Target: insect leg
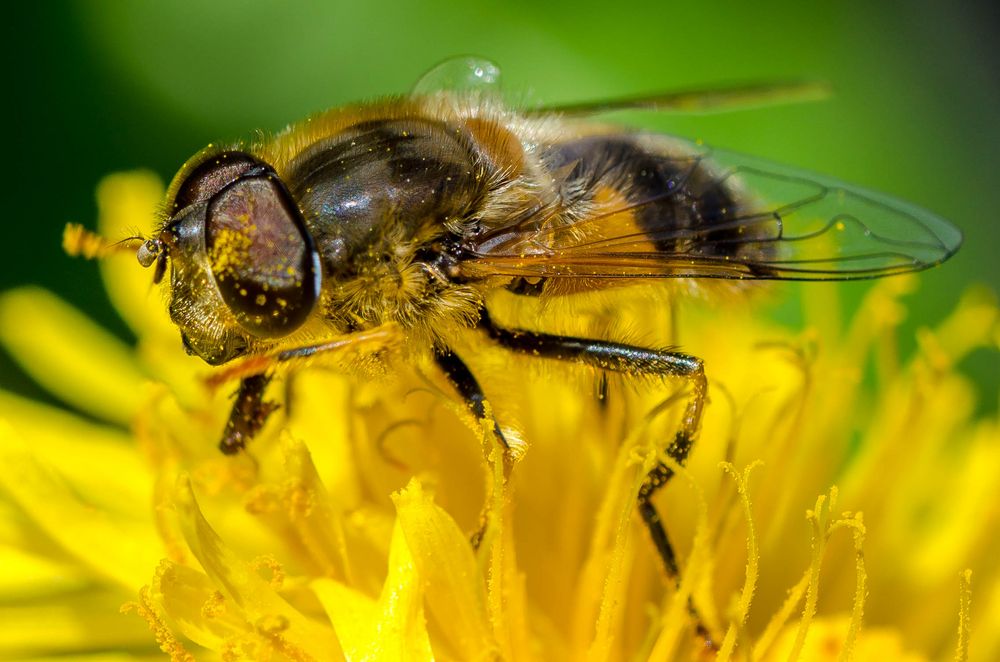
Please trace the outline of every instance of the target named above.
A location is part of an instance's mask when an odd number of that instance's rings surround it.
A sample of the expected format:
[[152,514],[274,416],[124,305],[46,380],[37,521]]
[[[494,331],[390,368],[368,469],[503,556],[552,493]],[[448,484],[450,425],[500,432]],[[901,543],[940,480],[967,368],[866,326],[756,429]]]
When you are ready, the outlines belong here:
[[401,339],[398,328],[393,325],[385,325],[332,338],[315,344],[289,348],[272,353],[251,356],[228,365],[208,378],[206,383],[212,388],[228,382],[264,373],[279,368],[283,365],[307,361],[312,358],[344,352],[376,354],[397,345]]
[[271,378],[265,374],[258,374],[241,379],[237,395],[219,445],[220,450],[225,454],[230,455],[238,452],[261,430],[269,416],[279,405],[263,400],[264,393]]
[[314,357],[352,349],[375,353],[389,348],[399,339],[393,327],[384,326],[336,337],[324,342],[282,350],[276,353],[252,356],[228,366],[211,376],[206,383],[211,388],[240,379],[240,386],[219,446],[223,454],[234,454],[242,450],[263,427],[269,415],[276,409],[277,405],[263,400],[264,392],[271,379],[270,374],[284,365],[308,360]]
[[[480,386],[472,373],[462,360],[448,348],[440,346],[434,346],[434,357],[435,361],[461,396],[470,410],[477,419],[481,420],[486,417],[485,396]],[[493,423],[494,432],[505,448],[509,451],[510,447],[495,419]]]
[[[669,457],[680,465],[685,463],[699,428],[707,390],[707,384],[701,359],[679,352],[648,349],[619,343],[505,328],[495,325],[484,310],[479,324],[494,341],[511,350],[536,356],[580,363],[604,370],[626,373],[679,377],[687,380],[692,387],[679,429],[666,451]],[[638,508],[666,570],[672,580],[678,581],[679,573],[676,557],[659,514],[652,502],[653,495],[670,480],[674,472],[661,461],[646,476],[638,495]]]
[[[456,354],[446,347],[435,345],[434,350],[435,361],[464,400],[469,409],[478,420],[486,418],[485,396],[479,384],[469,369]],[[489,505],[484,505],[483,511],[480,516],[480,527],[472,534],[470,542],[475,550],[479,548],[485,536],[488,524],[486,513]],[[510,447],[494,417],[493,422],[494,433],[505,449],[504,460],[505,478],[510,466],[508,462]]]

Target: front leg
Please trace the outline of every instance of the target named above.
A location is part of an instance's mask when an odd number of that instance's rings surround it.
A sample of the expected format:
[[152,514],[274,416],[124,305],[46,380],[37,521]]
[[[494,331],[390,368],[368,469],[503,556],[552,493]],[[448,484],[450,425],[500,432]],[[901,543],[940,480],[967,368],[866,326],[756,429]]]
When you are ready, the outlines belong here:
[[228,366],[207,379],[207,384],[211,388],[240,379],[240,386],[218,448],[225,454],[234,454],[243,449],[263,427],[269,415],[279,407],[276,403],[263,401],[264,392],[274,372],[294,363],[303,363],[323,355],[335,355],[339,352],[347,352],[376,354],[396,346],[400,342],[399,330],[395,325],[389,324],[337,337],[311,345],[288,348],[275,353],[252,356]]
[[239,389],[218,447],[224,454],[231,455],[243,450],[248,442],[262,429],[271,413],[278,408],[277,404],[263,399],[266,388],[271,379],[268,375],[262,373],[241,379]]

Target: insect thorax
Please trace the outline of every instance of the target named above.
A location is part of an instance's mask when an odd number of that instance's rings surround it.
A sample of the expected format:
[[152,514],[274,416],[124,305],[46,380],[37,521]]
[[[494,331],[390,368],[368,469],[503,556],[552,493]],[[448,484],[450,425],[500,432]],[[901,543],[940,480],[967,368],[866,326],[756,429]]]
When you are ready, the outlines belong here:
[[[320,254],[324,272],[325,314],[350,326],[358,323],[375,324],[391,320],[408,325],[433,321],[440,297],[454,289],[423,263],[428,247],[448,238],[460,236],[464,224],[474,215],[486,191],[485,171],[466,132],[441,121],[416,117],[364,121],[315,144],[293,161],[285,178],[303,213],[306,224]],[[471,293],[461,292],[460,297],[468,299]],[[444,307],[455,308],[455,301]]]

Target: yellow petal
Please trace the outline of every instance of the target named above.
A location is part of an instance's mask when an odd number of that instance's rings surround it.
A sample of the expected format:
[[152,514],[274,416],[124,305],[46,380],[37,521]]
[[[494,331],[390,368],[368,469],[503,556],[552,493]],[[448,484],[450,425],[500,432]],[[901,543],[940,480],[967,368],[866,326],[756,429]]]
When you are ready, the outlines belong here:
[[956,662],[967,662],[969,657],[970,623],[970,617],[972,596],[971,592],[972,570],[966,569],[960,574],[960,587],[958,639],[956,646],[955,658]]
[[826,546],[829,523],[831,516],[831,511],[837,499],[837,491],[835,487],[830,490],[829,496],[821,494],[817,499],[815,508],[806,514],[812,525],[812,552],[809,573],[810,578],[805,598],[805,603],[797,632],[789,655],[791,659],[799,659],[807,636],[816,616],[821,566]]
[[[925,520],[935,522],[933,526],[910,527],[901,531],[905,536],[900,536],[894,551],[907,555],[908,566],[925,582],[938,581],[950,586],[953,575],[948,570],[968,563],[976,547],[983,545],[983,530],[979,527],[969,526],[969,522],[986,522],[996,516],[997,477],[1000,473],[1000,426],[984,423],[972,429],[969,440],[960,451],[950,447],[929,461],[940,463],[944,457],[951,464],[938,483],[940,492],[932,492],[921,498],[917,498],[915,489],[910,490],[906,503],[912,511],[918,511]],[[947,504],[939,504],[940,494],[949,494]],[[943,437],[941,441],[950,446],[951,437]],[[904,515],[908,520],[916,517]]]
[[178,402],[186,407],[193,408],[205,407],[212,397],[211,391],[206,384],[206,379],[211,373],[211,368],[196,356],[186,355],[182,350],[181,339],[177,328],[173,327],[167,333],[166,337],[157,337],[147,336],[141,339],[137,349],[138,356],[144,369],[151,375],[155,375],[158,382],[168,385],[171,392]]
[[210,650],[221,650],[227,641],[236,641],[245,636],[253,634],[253,626],[246,621],[242,612],[226,601],[207,575],[195,569],[164,560],[157,569],[150,595],[151,600],[159,605],[172,624],[185,636],[194,642]]
[[[358,588],[360,579],[348,552],[348,543],[343,514],[344,504],[332,501],[326,487],[319,477],[310,452],[302,442],[287,436],[281,443],[285,472],[283,501],[287,515],[283,525],[297,536],[299,545],[308,555],[323,576],[342,578]],[[367,568],[370,564],[362,564],[360,568]],[[376,581],[381,581],[382,576],[380,572]]]
[[24,438],[29,440],[33,454],[67,480],[84,501],[99,508],[143,519],[148,518],[153,479],[148,467],[142,462],[133,442],[125,432],[119,429],[95,424],[60,409],[40,404],[0,390],[0,407],[11,426]]
[[434,660],[423,611],[423,593],[414,562],[401,528],[398,523],[393,532],[389,558],[388,574],[377,604],[368,597],[332,580],[322,579],[313,582],[313,588],[330,617],[346,656],[351,660],[382,661]]
[[399,654],[399,640],[382,643],[377,640],[381,614],[378,601],[334,580],[322,578],[313,582],[312,587],[330,618],[347,660],[378,660],[391,659],[391,653]]
[[[156,175],[147,171],[136,171],[110,175],[101,180],[97,190],[98,220],[99,232],[111,242],[137,234],[148,236],[153,232],[156,220],[155,213],[164,196],[164,186]],[[100,261],[100,268],[109,297],[128,325],[140,336],[176,335],[175,329],[169,320],[163,300],[152,281],[152,270],[143,269],[131,252],[111,254]]]
[[[379,591],[385,580],[385,562],[393,522],[387,511],[362,504],[350,510],[330,496],[326,486],[320,479],[310,451],[302,442],[288,434],[283,434],[279,442],[273,446],[275,453],[259,458],[266,479],[251,490],[244,500],[246,510],[270,531],[279,536],[286,545],[286,555],[295,555],[303,564],[294,571],[337,579],[367,594]],[[245,539],[247,528],[240,518],[238,534]],[[224,537],[235,529],[219,530]],[[229,526],[237,520],[228,517]]]
[[89,651],[153,649],[147,628],[140,620],[122,616],[118,609],[126,597],[122,592],[92,591],[57,596],[49,600],[24,604],[0,606],[0,658],[33,657],[37,655],[76,654]]
[[175,501],[183,533],[190,549],[224,597],[235,605],[272,648],[292,657],[321,660],[341,657],[337,640],[330,628],[306,617],[291,606],[259,575],[253,565],[242,560],[227,546],[204,518],[191,487],[190,480],[185,477],[179,481]]
[[743,508],[743,514],[747,524],[747,561],[745,581],[734,614],[719,650],[718,658],[720,662],[727,662],[730,658],[737,641],[738,632],[743,628],[748,615],[758,579],[759,552],[747,485],[750,472],[760,463],[753,463],[740,474],[731,463],[723,463],[722,467],[735,481],[740,502]]
[[[697,507],[697,524],[694,534],[694,539],[690,554],[682,571],[678,590],[668,598],[668,604],[660,618],[660,629],[649,656],[650,660],[672,659],[679,656],[678,651],[682,643],[682,635],[691,623],[687,615],[689,601],[694,595],[695,590],[706,586],[706,577],[712,570],[712,561],[707,521],[707,504],[700,485],[688,471],[669,456],[664,455],[660,459],[673,471],[677,478],[683,479],[690,487]],[[692,633],[689,642],[693,643],[698,639],[696,634]]]
[[524,578],[518,574],[514,541],[513,512],[511,505],[510,483],[507,479],[511,464],[521,457],[525,449],[523,445],[511,445],[508,449],[502,446],[493,431],[491,407],[487,404],[485,414],[480,423],[483,446],[490,449],[487,463],[490,475],[489,497],[487,502],[485,534],[480,542],[481,550],[488,552],[489,570],[487,589],[487,607],[495,638],[505,659],[529,660],[533,658],[533,647],[527,631],[526,616],[527,601],[524,592]]
[[[812,624],[797,656],[791,657],[797,635],[798,626],[789,624],[773,649],[766,657],[762,658],[762,662],[785,662],[789,660],[798,660],[802,662],[839,662],[846,637],[850,627],[850,616],[818,618]],[[852,659],[856,662],[922,662],[927,659],[921,655],[907,651],[902,634],[888,628],[870,627],[861,633],[856,641]]]
[[130,420],[141,404],[140,387],[144,377],[126,345],[98,326],[75,309],[45,290],[28,286],[0,294],[0,340],[24,369],[40,384],[66,402],[106,420],[124,424]]
[[359,505],[361,489],[352,446],[351,427],[352,416],[349,385],[343,377],[326,371],[313,370],[298,373],[291,382],[293,407],[290,413],[288,425],[293,437],[310,442],[309,454],[336,508],[343,510],[353,509]]
[[84,589],[91,583],[92,579],[87,572],[75,567],[70,563],[53,561],[19,548],[7,545],[0,545],[0,595],[6,601],[20,601],[50,596],[60,593],[68,593]]
[[393,495],[399,521],[418,573],[426,588],[427,604],[436,621],[442,626],[450,644],[461,660],[491,659],[496,656],[498,649],[491,633],[491,627],[487,616],[485,586],[468,541],[452,518],[432,501],[432,497],[424,492],[417,480],[412,480],[405,489]]
[[[498,581],[490,581],[490,592],[500,592],[502,607],[500,623],[494,623],[494,630],[498,637],[503,636],[506,650],[510,651],[507,658],[528,661],[536,658],[536,643],[531,636],[529,610],[530,602],[526,594],[526,578],[519,569],[515,553],[515,532],[513,520],[513,508],[509,496],[504,496],[501,505],[505,511],[504,518],[507,522],[506,526],[502,526],[499,537],[493,543],[491,578],[496,577]],[[512,453],[517,452],[512,445]],[[499,521],[494,517],[491,521]]]
[[138,589],[162,553],[162,547],[150,523],[124,520],[98,510],[80,501],[79,496],[47,466],[38,460],[21,437],[4,421],[0,421],[0,485],[27,516],[56,543],[98,575],[106,577],[133,591]]
[[143,656],[129,653],[106,653],[84,654],[74,653],[71,658],[63,655],[23,658],[18,658],[12,662],[68,662],[69,659],[73,662],[138,662],[142,661],[151,662],[162,662],[163,658],[162,654],[158,652],[151,652]]
[[649,454],[650,436],[644,426],[632,431],[618,448],[607,486],[595,517],[595,524],[589,540],[589,550],[573,600],[573,658],[603,659],[611,655],[619,635],[624,613],[623,605],[628,589],[628,579],[636,554],[632,524],[636,509],[636,499],[645,474],[640,449]]
[[1000,312],[997,303],[997,295],[985,286],[971,288],[963,293],[954,311],[937,329],[936,333],[943,346],[947,347],[950,357],[954,362],[976,347],[989,346],[991,335],[999,330],[998,319]]

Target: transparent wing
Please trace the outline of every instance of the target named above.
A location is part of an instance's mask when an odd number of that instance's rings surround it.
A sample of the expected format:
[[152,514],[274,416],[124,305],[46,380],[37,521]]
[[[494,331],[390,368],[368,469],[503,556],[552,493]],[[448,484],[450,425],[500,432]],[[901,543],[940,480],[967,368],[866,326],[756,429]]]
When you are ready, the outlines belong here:
[[[504,275],[534,277],[619,278],[661,278],[672,277],[803,280],[846,280],[872,278],[925,269],[940,263],[955,253],[962,241],[960,230],[940,216],[911,204],[826,177],[734,153],[689,145],[690,153],[674,160],[676,176],[664,190],[638,200],[599,205],[588,215],[566,223],[551,209],[531,210],[504,227],[485,234],[473,248],[474,256],[462,265],[469,275]],[[733,204],[709,218],[696,216],[705,205],[686,180],[707,172],[733,196]],[[633,218],[651,207],[695,211],[695,220],[682,223],[668,220],[644,227],[621,220],[624,215]]]
[[[828,98],[832,92],[828,84],[815,81],[768,81],[751,83],[725,83],[711,86],[590,102],[546,105],[522,110],[526,115],[559,114],[566,116],[589,116],[627,110],[647,110],[663,112],[706,113],[745,109],[769,105],[820,100]],[[420,78],[411,91],[413,95],[422,96],[444,91],[451,92],[500,95],[501,71],[497,64],[485,58],[471,55],[464,55],[446,59],[429,70]]]
[[499,66],[487,59],[474,56],[458,56],[443,61],[428,71],[420,78],[411,91],[413,95],[419,96],[442,92],[483,93],[498,94],[500,85],[501,73]]
[[696,114],[740,110],[772,105],[823,100],[832,96],[829,84],[816,81],[769,81],[760,83],[738,83],[656,93],[608,100],[549,105],[525,110],[528,115],[557,114],[568,116],[590,116],[628,110],[642,110]]

